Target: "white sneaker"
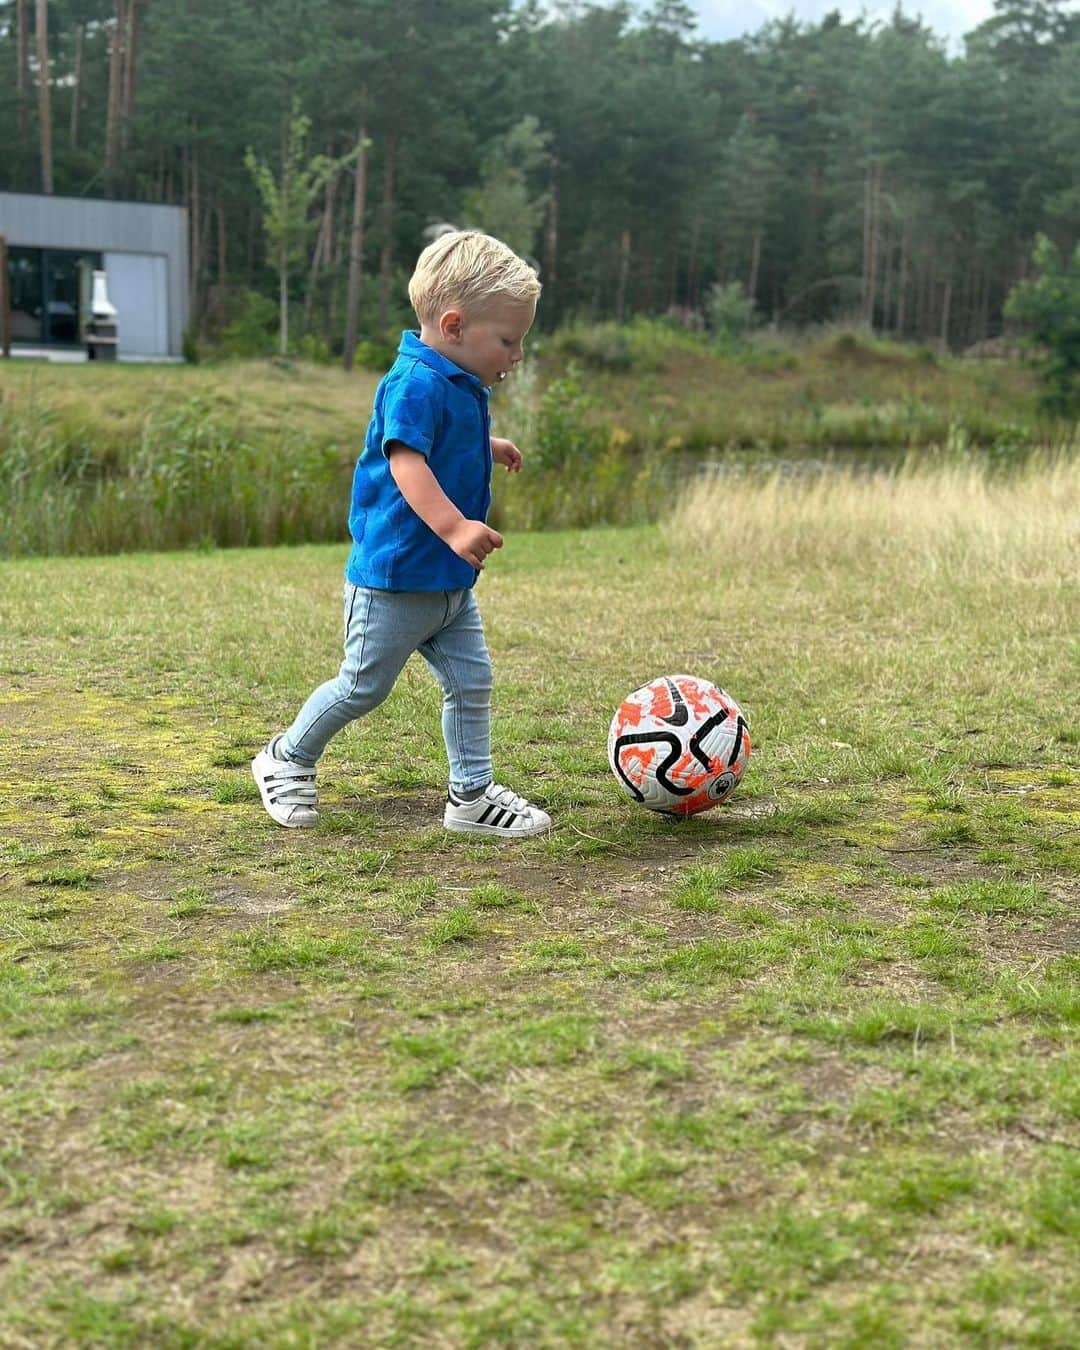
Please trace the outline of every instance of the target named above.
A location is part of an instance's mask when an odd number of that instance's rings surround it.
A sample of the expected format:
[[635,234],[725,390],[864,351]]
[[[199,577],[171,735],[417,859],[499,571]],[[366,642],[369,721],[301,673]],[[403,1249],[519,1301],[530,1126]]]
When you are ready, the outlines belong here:
[[548,814],[502,785],[491,783],[475,801],[460,802],[450,795],[444,812],[444,827],[450,831],[481,834],[506,839],[526,838],[546,832],[553,824]]
[[280,825],[292,828],[313,827],[318,821],[316,775],[315,769],[275,757],[271,752],[272,742],[254,758],[251,765],[253,776],[259,789],[263,805],[273,820]]

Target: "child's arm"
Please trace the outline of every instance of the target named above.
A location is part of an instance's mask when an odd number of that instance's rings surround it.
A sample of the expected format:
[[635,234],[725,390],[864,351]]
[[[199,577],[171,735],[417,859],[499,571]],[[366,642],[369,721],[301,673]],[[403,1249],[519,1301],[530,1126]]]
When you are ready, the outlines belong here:
[[508,472],[520,472],[522,467],[522,457],[521,453],[514,443],[507,439],[491,436],[490,443],[494,461],[505,466]]
[[387,448],[391,475],[406,501],[425,524],[459,556],[476,568],[483,570],[485,557],[503,544],[502,536],[483,522],[466,518],[444,493],[423,455],[399,442],[392,442]]

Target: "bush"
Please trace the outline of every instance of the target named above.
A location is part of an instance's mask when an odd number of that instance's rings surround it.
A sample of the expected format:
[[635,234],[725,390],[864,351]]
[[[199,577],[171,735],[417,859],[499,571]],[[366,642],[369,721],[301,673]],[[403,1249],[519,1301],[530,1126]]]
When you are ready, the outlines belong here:
[[588,415],[593,403],[586,395],[581,383],[580,371],[573,363],[563,377],[552,382],[541,397],[535,427],[534,460],[542,471],[561,469],[571,462],[579,466],[594,459],[607,447],[608,434],[603,427],[590,423]]
[[496,475],[493,524],[520,529],[581,528],[601,523],[626,524],[655,519],[666,500],[672,469],[671,454],[667,448],[643,454],[633,446],[631,436],[624,428],[607,426],[597,419],[597,402],[584,393],[579,366],[572,364],[564,375],[550,384],[526,418],[520,408],[507,408],[516,436],[528,425],[528,476],[504,489],[502,475]]
[[571,361],[578,361],[591,368],[615,371],[627,371],[632,367],[633,361],[629,340],[625,332],[616,323],[599,323],[589,324],[575,323],[560,330],[551,341],[554,352]]
[[626,323],[605,322],[595,323],[574,322],[559,330],[551,340],[552,351],[567,360],[578,362],[589,368],[614,372],[660,372],[666,370],[677,355],[699,354],[708,349],[704,338],[676,320],[637,317]]
[[387,371],[396,358],[397,352],[396,345],[384,340],[372,339],[360,339],[354,349],[354,364],[361,369],[379,372]]
[[733,282],[726,284],[715,283],[711,288],[706,301],[706,314],[709,327],[715,336],[721,339],[738,340],[745,336],[757,323],[755,302],[746,292],[741,282]]
[[332,363],[333,357],[329,344],[323,339],[311,333],[307,333],[299,341],[296,348],[296,353],[301,359],[309,361],[315,364],[328,365]]
[[222,350],[225,355],[244,358],[265,356],[273,353],[279,320],[278,309],[274,302],[254,291],[246,291],[243,296],[239,313],[222,331]]

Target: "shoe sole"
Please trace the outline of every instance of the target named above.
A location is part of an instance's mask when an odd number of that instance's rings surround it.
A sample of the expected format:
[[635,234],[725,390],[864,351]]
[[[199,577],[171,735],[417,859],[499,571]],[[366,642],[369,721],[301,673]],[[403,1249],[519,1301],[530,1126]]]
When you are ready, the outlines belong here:
[[317,812],[315,819],[306,821],[281,821],[273,813],[263,784],[255,767],[254,759],[250,765],[253,778],[259,791],[261,801],[267,814],[274,823],[284,828],[302,829],[313,828],[318,824]]
[[479,834],[502,839],[508,841],[536,837],[549,831],[552,827],[551,823],[526,831],[508,831],[477,822],[465,821],[457,821],[451,822],[444,819],[443,825],[446,830],[453,832]]

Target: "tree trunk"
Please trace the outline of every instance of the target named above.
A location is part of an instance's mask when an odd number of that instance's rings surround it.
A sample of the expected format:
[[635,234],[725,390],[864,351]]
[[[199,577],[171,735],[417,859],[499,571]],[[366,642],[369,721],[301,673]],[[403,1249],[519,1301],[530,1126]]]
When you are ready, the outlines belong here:
[[960,301],[957,318],[958,340],[960,347],[970,345],[973,328],[973,294],[975,282],[975,269],[971,267],[965,267],[962,274]]
[[84,48],[85,30],[85,24],[79,23],[76,28],[75,60],[74,65],[72,99],[70,113],[69,138],[72,148],[77,148],[78,139]]
[[869,300],[869,240],[871,240],[871,222],[870,224],[872,194],[871,185],[872,168],[867,165],[863,175],[863,290],[861,290],[861,311],[863,311],[863,324],[868,323],[867,315]]
[[951,277],[946,279],[944,289],[940,338],[942,345],[947,348],[949,341],[949,334],[950,318],[953,283]]
[[[310,331],[311,318],[318,279],[320,264],[329,262],[331,248],[332,226],[337,180],[335,173],[326,183],[325,190],[323,215],[313,254],[304,311],[304,322],[305,332]],[[332,147],[328,148],[328,154]]]
[[558,233],[558,160],[553,155],[551,163],[550,185],[545,226],[544,261],[544,274],[542,278],[545,288],[553,291],[557,283]]
[[621,323],[625,315],[626,292],[631,252],[631,232],[626,228],[622,233],[620,247],[615,313],[617,321]]
[[121,104],[121,145],[122,152],[126,159],[130,146],[130,134],[134,111],[138,31],[138,0],[129,0],[127,19],[123,86]]
[[283,357],[287,355],[288,349],[288,259],[286,243],[283,236],[280,246],[279,257],[279,354]]
[[115,196],[118,164],[118,145],[121,108],[125,17],[125,0],[116,0],[116,15],[110,55],[106,116],[105,155],[105,170],[106,190],[109,196]]
[[905,308],[907,284],[908,256],[908,236],[906,223],[901,228],[900,258],[895,331],[899,337],[903,337],[905,321]]
[[677,232],[674,239],[671,255],[671,264],[669,272],[666,310],[670,311],[677,306],[679,265],[679,245]]
[[984,264],[982,275],[982,281],[979,305],[978,324],[978,341],[985,341],[989,333],[989,307],[991,283],[989,266]]
[[[286,357],[288,348],[288,241],[285,217],[282,223],[278,260],[279,282],[279,356]],[[289,143],[290,130],[287,121],[283,116],[281,126],[281,155],[282,173],[279,191],[281,202],[288,204],[291,200],[291,160],[289,152]]]
[[257,221],[257,211],[253,208],[249,208],[247,215],[247,226],[245,256],[245,282],[250,287],[253,281],[255,261]]
[[16,77],[19,141],[24,141],[28,131],[29,115],[29,0],[16,0]]
[[920,340],[924,340],[934,329],[934,291],[936,283],[936,254],[932,245],[918,280],[916,297],[915,334]]
[[867,278],[867,288],[865,310],[865,322],[873,331],[875,318],[880,248],[880,212],[882,168],[876,164],[871,172],[870,184],[869,249],[866,266]]
[[642,300],[643,306],[646,313],[653,313],[656,289],[656,265],[655,256],[650,250],[639,263],[639,274],[641,278]]
[[347,372],[352,370],[358,331],[359,305],[362,279],[364,233],[364,222],[366,206],[367,171],[367,150],[369,145],[365,126],[361,126],[358,137],[358,151],[356,159],[352,222],[350,236],[349,267],[343,359],[343,368]]
[[226,213],[224,204],[218,203],[216,210],[218,232],[217,247],[218,275],[218,282],[224,294],[227,277],[227,254]]
[[202,266],[201,231],[200,227],[201,215],[201,205],[197,146],[193,142],[188,149],[189,179],[189,225],[191,242],[190,247],[190,315],[192,329],[198,329],[200,286]]
[[700,215],[695,215],[692,223],[688,262],[685,301],[688,309],[698,309],[698,301],[699,245],[702,221]]
[[925,339],[933,336],[936,330],[938,273],[936,252],[932,251],[927,273],[926,302],[923,323],[920,335]]
[[41,157],[41,171],[42,191],[50,196],[53,192],[53,154],[51,116],[50,77],[48,46],[48,23],[47,0],[36,0],[36,27],[38,71],[38,93]]
[[397,137],[391,134],[386,143],[383,179],[382,222],[383,239],[380,262],[380,288],[378,310],[378,325],[381,336],[388,323],[393,247],[394,182],[395,175],[397,148]]
[[884,242],[882,249],[883,255],[882,278],[881,313],[881,330],[886,333],[890,330],[890,313],[892,301],[892,271],[894,240],[893,230],[891,225],[885,229]]
[[347,241],[349,234],[349,223],[346,212],[351,211],[351,205],[339,201],[335,203],[335,209],[330,246],[329,263],[332,274],[325,317],[324,333],[328,347],[333,345],[338,332],[337,325],[337,312],[340,288],[339,282],[343,257],[343,239]]
[[748,286],[748,295],[751,302],[755,301],[758,282],[762,237],[761,229],[755,231],[753,241],[750,274]]

